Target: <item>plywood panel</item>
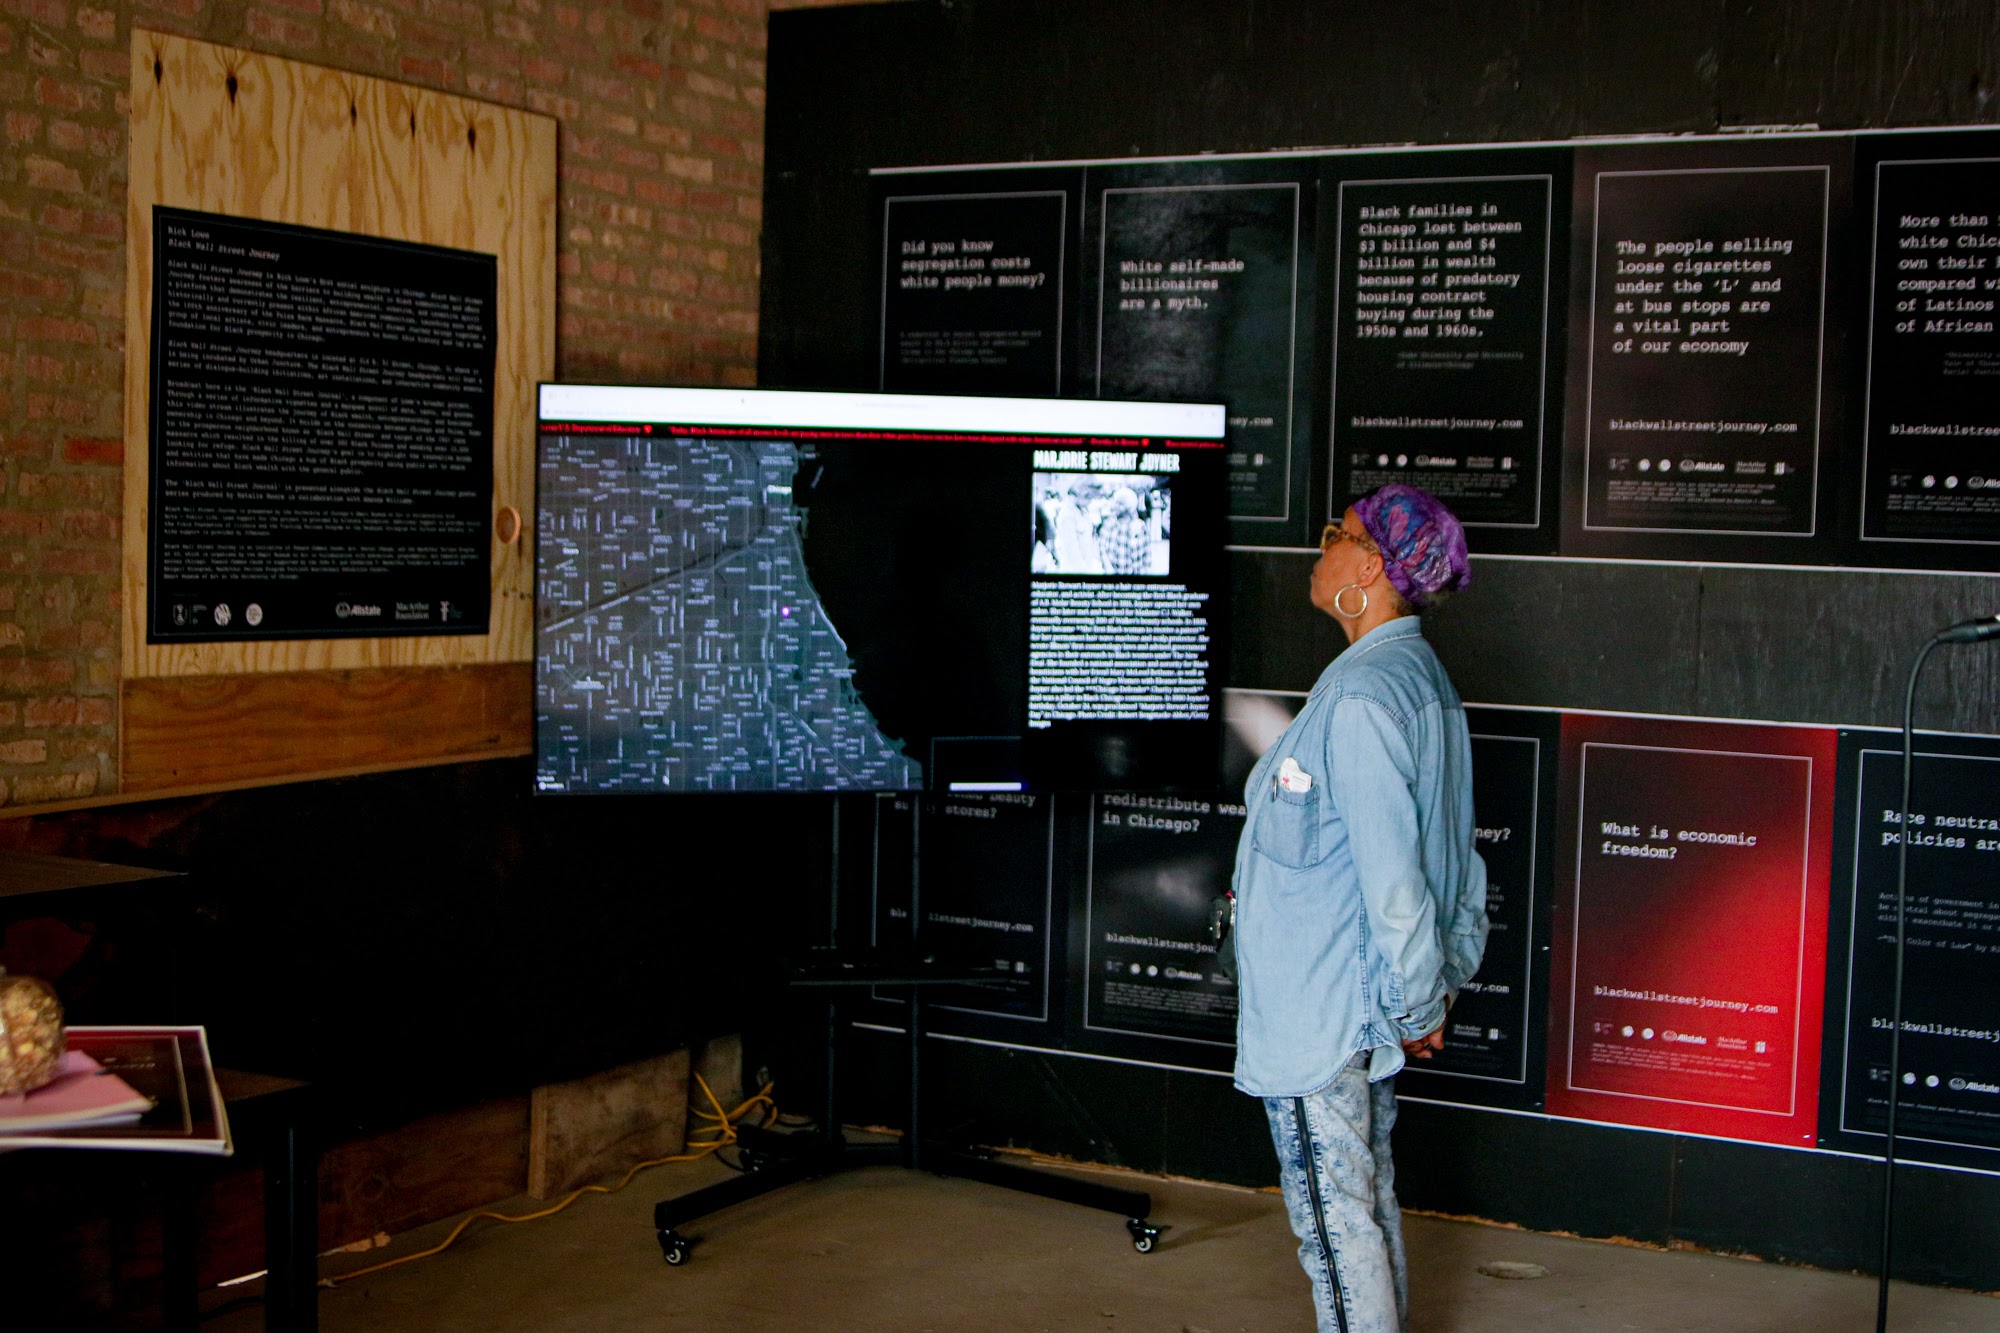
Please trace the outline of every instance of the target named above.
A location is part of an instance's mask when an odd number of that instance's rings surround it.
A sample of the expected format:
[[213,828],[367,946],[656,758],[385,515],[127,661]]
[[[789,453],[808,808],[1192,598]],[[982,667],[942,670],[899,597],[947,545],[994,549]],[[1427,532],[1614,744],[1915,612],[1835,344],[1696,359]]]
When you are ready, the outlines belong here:
[[533,388],[554,370],[556,124],[549,118],[417,88],[137,29],[132,34],[130,181],[128,197],[127,336],[123,671],[126,679],[524,661],[531,651],[532,537],[524,531],[507,543],[492,539],[492,617],[487,635],[186,645],[146,644],[152,206],[164,205],[494,254],[498,261],[494,505],[533,513]]
[[544,1200],[587,1183],[625,1172],[637,1163],[681,1153],[686,1143],[690,1104],[690,1053],[684,1049],[570,1081],[534,1088],[531,1099],[527,1193]]
[[525,1182],[529,1099],[524,1095],[486,1102],[474,1107],[434,1115],[333,1149],[324,1156],[319,1173],[319,1224],[321,1244],[331,1249],[385,1232],[395,1236],[424,1224],[519,1194]]
[[452,669],[414,668],[130,679],[123,687],[123,786],[127,793],[201,790],[277,780],[307,773],[333,774],[525,753],[532,735],[532,685],[529,665],[509,663]]

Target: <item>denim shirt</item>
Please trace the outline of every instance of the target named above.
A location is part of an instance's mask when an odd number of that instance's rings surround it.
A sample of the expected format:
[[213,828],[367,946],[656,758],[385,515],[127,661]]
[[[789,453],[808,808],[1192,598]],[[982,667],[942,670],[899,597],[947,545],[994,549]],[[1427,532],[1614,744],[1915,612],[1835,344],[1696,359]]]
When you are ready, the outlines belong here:
[[[1247,818],[1234,870],[1239,991],[1236,1085],[1257,1097],[1299,1097],[1322,1089],[1360,1051],[1370,1052],[1370,1080],[1390,1077],[1405,1063],[1400,1041],[1424,1036],[1441,1026],[1449,1000],[1477,968],[1487,935],[1485,866],[1475,851],[1469,738],[1463,705],[1413,615],[1393,620],[1363,635],[1325,669],[1296,718],[1254,768],[1246,789]],[[1279,783],[1280,768],[1288,757],[1311,779]]]

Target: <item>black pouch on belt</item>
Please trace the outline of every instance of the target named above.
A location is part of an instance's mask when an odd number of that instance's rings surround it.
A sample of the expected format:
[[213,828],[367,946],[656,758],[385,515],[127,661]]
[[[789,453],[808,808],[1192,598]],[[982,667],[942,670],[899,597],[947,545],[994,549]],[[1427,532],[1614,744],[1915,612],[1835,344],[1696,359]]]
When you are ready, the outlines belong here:
[[1232,891],[1227,891],[1212,900],[1209,906],[1207,931],[1209,939],[1217,948],[1216,968],[1233,982],[1237,979],[1237,963],[1233,929],[1235,917],[1235,897]]

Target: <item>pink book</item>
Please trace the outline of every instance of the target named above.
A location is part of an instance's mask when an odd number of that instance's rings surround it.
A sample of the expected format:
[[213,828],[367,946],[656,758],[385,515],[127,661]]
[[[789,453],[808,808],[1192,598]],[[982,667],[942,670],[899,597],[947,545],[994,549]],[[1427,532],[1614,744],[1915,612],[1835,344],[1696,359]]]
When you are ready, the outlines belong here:
[[10,1133],[135,1121],[155,1104],[116,1074],[105,1071],[97,1060],[79,1050],[66,1051],[57,1077],[47,1085],[24,1094],[0,1095],[0,1140]]

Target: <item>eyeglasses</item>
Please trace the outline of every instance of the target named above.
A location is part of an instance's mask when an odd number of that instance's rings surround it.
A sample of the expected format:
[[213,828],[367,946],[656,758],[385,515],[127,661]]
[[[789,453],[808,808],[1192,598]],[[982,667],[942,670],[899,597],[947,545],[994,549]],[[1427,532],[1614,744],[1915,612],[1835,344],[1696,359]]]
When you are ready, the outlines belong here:
[[1349,532],[1339,522],[1329,522],[1323,530],[1320,545],[1323,552],[1330,550],[1334,545],[1343,540],[1352,542],[1369,554],[1379,554],[1379,549],[1374,542],[1364,535]]

